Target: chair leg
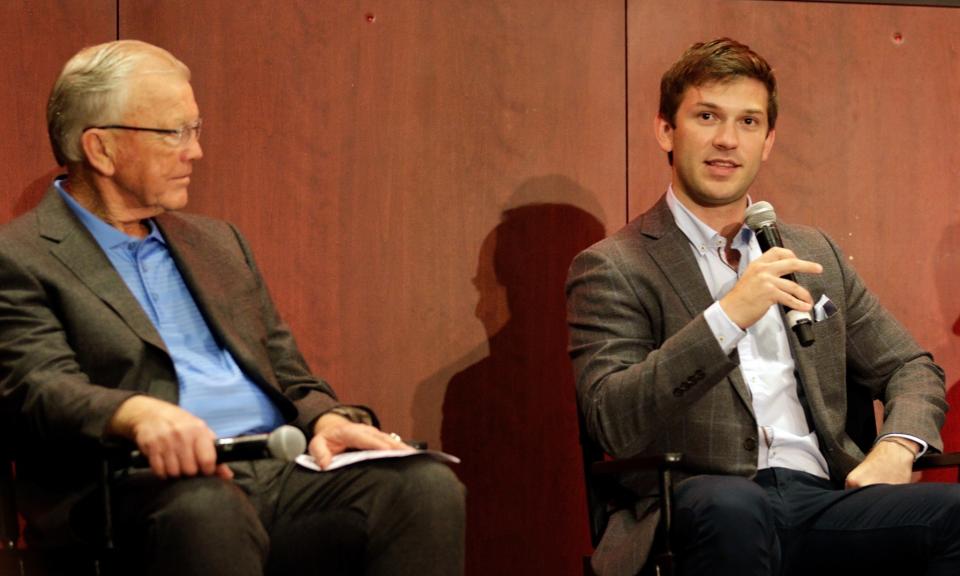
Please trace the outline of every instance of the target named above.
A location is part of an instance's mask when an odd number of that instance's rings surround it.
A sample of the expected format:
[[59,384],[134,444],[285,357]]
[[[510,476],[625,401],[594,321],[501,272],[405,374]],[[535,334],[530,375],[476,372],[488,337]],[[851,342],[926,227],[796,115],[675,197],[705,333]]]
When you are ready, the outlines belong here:
[[657,557],[655,563],[655,572],[656,576],[674,576],[673,554],[668,552]]
[[24,568],[22,560],[18,551],[15,546],[0,548],[0,574],[15,576],[24,576]]

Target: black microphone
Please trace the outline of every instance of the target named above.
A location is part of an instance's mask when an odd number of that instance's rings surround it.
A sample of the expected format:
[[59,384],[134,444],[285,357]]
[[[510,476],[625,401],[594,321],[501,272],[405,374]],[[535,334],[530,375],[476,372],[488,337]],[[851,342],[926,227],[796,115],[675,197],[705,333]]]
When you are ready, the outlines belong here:
[[[773,207],[769,202],[762,201],[751,204],[745,211],[745,223],[755,234],[762,251],[765,252],[774,247],[783,247],[782,239],[776,224],[776,215]],[[800,344],[804,347],[810,346],[815,340],[813,332],[813,320],[811,314],[781,306],[781,310],[787,319],[787,323],[796,335]],[[796,283],[797,281],[793,273],[782,276],[786,279]]]
[[[292,461],[298,456],[303,453],[306,447],[306,439],[302,431],[290,425],[283,425],[269,433],[240,436],[217,439],[215,445],[218,463],[274,458],[286,461]],[[128,466],[132,468],[144,468],[149,467],[149,460],[138,449],[129,453]]]

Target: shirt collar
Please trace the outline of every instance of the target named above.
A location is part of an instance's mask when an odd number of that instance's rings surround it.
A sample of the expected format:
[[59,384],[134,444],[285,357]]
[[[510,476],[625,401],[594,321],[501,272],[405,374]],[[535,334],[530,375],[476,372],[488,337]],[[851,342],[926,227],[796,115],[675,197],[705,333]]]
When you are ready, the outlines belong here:
[[102,248],[106,250],[128,245],[132,242],[138,243],[151,238],[165,244],[165,240],[152,219],[145,220],[150,232],[146,238],[142,239],[127,234],[110,225],[85,208],[65,190],[66,178],[58,178],[54,180],[54,185],[61,197],[67,205],[83,224]]
[[[668,188],[666,195],[666,201],[677,225],[698,252],[704,254],[725,246],[726,240],[723,236],[701,220],[677,199],[671,184]],[[750,229],[743,225],[738,235],[734,237],[731,248],[738,249],[742,246],[749,245],[753,233]],[[753,204],[748,195],[748,205]]]

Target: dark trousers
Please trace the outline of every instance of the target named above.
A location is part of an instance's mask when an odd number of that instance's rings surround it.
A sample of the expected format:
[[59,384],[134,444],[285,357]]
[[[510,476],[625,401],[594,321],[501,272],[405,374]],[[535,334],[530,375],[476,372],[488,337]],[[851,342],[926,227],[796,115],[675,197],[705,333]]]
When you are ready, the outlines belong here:
[[678,574],[686,576],[709,574],[713,576],[824,576],[849,574],[955,576],[960,574],[960,485],[924,483],[905,485],[878,485],[852,490],[837,490],[830,482],[802,472],[779,468],[762,470],[755,480],[726,476],[701,476],[682,483],[677,489],[672,541],[678,557]]
[[464,529],[464,489],[448,467],[422,456],[360,464],[333,472],[317,473],[289,464],[268,460],[231,465],[236,475],[233,483],[210,477],[162,481],[146,475],[114,488],[116,539],[127,574],[230,576],[349,574],[382,575],[454,575],[463,573]]

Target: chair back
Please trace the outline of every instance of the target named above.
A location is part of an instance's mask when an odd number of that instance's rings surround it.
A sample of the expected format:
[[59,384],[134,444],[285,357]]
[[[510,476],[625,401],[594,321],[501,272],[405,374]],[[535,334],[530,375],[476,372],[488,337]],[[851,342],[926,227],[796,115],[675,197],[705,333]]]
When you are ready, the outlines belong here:
[[609,518],[608,505],[612,498],[611,481],[609,477],[594,475],[591,470],[593,464],[604,460],[605,454],[601,447],[587,434],[582,414],[579,417],[579,434],[583,468],[590,536],[593,547],[597,547],[607,525]]

